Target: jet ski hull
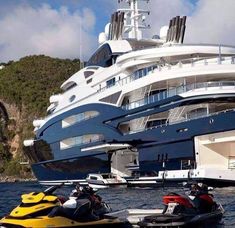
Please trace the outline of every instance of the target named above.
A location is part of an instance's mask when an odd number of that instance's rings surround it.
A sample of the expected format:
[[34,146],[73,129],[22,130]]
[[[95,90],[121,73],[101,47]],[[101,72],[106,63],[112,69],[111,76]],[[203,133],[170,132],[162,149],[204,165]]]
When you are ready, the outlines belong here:
[[[101,201],[99,196],[94,194],[93,190],[89,188],[84,188],[80,193],[79,197],[71,197],[71,199],[64,199],[64,197],[58,197],[52,193],[61,186],[60,186],[53,186],[47,189],[43,192],[33,192],[21,195],[22,200],[21,204],[11,211],[9,215],[0,220],[0,228],[50,228],[54,227],[58,228],[79,227],[128,227],[129,223],[114,216],[107,218],[103,217],[110,209],[108,205]],[[92,202],[94,208],[91,207]]]
[[37,217],[30,219],[20,219],[10,218],[6,217],[1,220],[0,221],[0,228],[24,228],[28,227],[33,228],[46,228],[50,227],[50,228],[54,227],[59,228],[80,227],[113,227],[111,228],[118,227],[129,227],[129,224],[120,220],[115,218],[111,219],[102,219],[97,221],[83,222],[76,221],[63,217],[58,216],[56,217],[51,218],[47,216],[40,216],[42,217]]
[[177,214],[179,215],[173,214],[160,214],[146,217],[143,221],[139,222],[138,224],[141,228],[154,227],[182,227],[195,226],[205,224],[213,224],[218,223],[221,219],[223,215],[224,212],[222,208],[218,208],[218,209],[212,212],[208,213],[194,215],[186,214]]

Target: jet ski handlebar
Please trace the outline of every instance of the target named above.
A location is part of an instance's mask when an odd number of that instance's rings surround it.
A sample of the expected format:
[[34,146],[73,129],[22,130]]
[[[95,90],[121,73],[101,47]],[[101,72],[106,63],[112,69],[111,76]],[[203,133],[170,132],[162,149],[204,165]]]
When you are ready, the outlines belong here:
[[191,191],[202,191],[206,192],[213,191],[214,189],[213,187],[207,186],[207,185],[203,183],[191,182],[187,183],[189,182],[185,182],[184,184],[183,182],[183,187],[186,188],[187,188]]
[[61,183],[61,184],[53,186],[50,187],[44,190],[43,193],[46,195],[50,195],[55,191],[60,188],[65,184],[63,183]]

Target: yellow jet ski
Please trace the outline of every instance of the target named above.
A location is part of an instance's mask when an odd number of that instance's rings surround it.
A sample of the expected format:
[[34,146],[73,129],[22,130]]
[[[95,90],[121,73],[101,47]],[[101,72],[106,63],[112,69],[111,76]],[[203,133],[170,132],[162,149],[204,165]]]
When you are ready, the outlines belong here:
[[122,221],[116,217],[107,217],[106,219],[104,214],[99,214],[99,216],[93,214],[93,216],[87,216],[87,211],[91,212],[91,209],[89,209],[90,202],[91,201],[85,198],[77,200],[78,205],[74,211],[73,209],[73,213],[69,214],[69,210],[65,210],[63,206],[62,201],[58,196],[52,194],[59,186],[54,186],[42,192],[37,193],[33,192],[21,196],[22,200],[21,204],[14,209],[11,213],[0,220],[0,228],[21,228],[25,227],[36,228],[49,228],[55,227],[57,228],[74,227],[131,227],[126,221]]

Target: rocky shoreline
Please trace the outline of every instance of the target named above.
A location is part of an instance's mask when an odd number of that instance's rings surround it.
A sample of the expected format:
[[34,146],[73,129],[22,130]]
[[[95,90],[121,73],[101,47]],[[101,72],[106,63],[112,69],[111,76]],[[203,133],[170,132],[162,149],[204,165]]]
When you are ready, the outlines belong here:
[[1,177],[0,175],[0,183],[9,183],[24,182],[35,182],[38,180],[35,178],[25,178],[15,177],[9,176],[5,177],[7,176]]

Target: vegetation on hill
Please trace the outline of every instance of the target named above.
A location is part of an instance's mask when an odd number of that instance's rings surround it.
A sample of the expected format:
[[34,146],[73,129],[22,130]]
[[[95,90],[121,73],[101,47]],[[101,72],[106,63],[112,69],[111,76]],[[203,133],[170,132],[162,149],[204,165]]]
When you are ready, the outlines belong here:
[[0,110],[0,175],[19,175],[17,174],[25,175],[29,172],[28,168],[22,167],[18,162],[25,159],[22,151],[22,143],[25,138],[33,137],[33,131],[32,120],[46,116],[46,110],[49,105],[49,97],[53,94],[60,92],[60,85],[73,74],[79,70],[80,66],[80,62],[78,59],[72,60],[67,59],[65,60],[42,55],[38,56],[31,56],[25,57],[15,62],[11,61],[3,65],[6,67],[0,70],[0,100],[8,113],[8,117],[4,114],[4,110]]

